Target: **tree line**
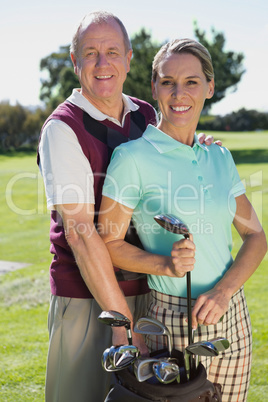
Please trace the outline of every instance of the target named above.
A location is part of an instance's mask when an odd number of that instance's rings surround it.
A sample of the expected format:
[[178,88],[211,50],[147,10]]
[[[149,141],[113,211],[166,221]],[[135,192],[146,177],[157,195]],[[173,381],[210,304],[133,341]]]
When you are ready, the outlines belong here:
[[[40,130],[45,120],[54,108],[71,94],[73,88],[79,87],[79,83],[73,69],[69,53],[69,46],[61,46],[58,52],[52,53],[40,61],[40,70],[46,73],[47,78],[41,80],[40,99],[43,103],[44,107],[30,108],[24,107],[20,104],[12,105],[7,101],[0,103],[0,153],[24,147],[33,148],[37,146]],[[243,66],[244,54],[231,51],[225,51],[225,38],[223,32],[218,32],[212,27],[211,32],[211,39],[209,40],[205,31],[200,30],[195,21],[194,26],[194,37],[208,49],[212,57],[216,81],[215,94],[211,100],[206,101],[205,108],[205,116],[201,117],[199,128],[203,130],[222,131],[250,131],[259,129],[268,130],[268,113],[260,113],[256,111],[243,109],[223,117],[208,115],[212,104],[218,102],[224,98],[227,92],[234,92],[245,71]],[[131,68],[124,86],[124,93],[128,94],[147,101],[157,108],[156,103],[151,96],[151,70],[153,57],[163,44],[153,40],[149,32],[143,28],[132,37],[133,57],[131,63]]]

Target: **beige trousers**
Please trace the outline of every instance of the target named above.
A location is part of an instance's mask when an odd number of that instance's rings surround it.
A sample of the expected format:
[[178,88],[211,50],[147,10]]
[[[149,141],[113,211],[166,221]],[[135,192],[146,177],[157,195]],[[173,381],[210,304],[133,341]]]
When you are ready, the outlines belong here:
[[[111,375],[103,370],[101,363],[101,357],[105,349],[111,346],[111,328],[99,322],[97,318],[102,311],[94,299],[77,299],[54,296],[52,294],[48,319],[49,339],[49,347],[47,365],[45,396],[46,402],[103,402],[109,389],[111,379]],[[136,296],[126,298],[132,312],[136,320],[147,312],[149,294],[146,295]]]

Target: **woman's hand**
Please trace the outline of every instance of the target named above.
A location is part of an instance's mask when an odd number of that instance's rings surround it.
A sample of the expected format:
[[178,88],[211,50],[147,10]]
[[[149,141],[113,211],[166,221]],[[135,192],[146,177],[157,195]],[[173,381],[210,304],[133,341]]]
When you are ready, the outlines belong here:
[[192,325],[193,329],[196,329],[198,325],[215,325],[227,311],[229,306],[229,302],[231,298],[227,293],[213,289],[199,296],[197,299],[193,309],[192,310]]
[[197,324],[209,325],[211,324],[215,325],[228,309],[230,299],[250,277],[254,273],[264,256],[267,250],[267,243],[265,235],[255,212],[252,206],[246,196],[243,194],[235,198],[237,206],[233,223],[243,241],[243,243],[235,258],[234,262],[214,288],[198,297],[192,312],[192,320],[193,328],[197,328]]
[[189,239],[183,239],[174,243],[172,249],[171,253],[172,261],[172,265],[170,268],[170,272],[168,276],[175,277],[179,277],[181,278],[185,276],[188,271],[192,271],[194,269],[195,257],[194,259],[195,253],[195,245],[193,242],[193,238],[191,234]]

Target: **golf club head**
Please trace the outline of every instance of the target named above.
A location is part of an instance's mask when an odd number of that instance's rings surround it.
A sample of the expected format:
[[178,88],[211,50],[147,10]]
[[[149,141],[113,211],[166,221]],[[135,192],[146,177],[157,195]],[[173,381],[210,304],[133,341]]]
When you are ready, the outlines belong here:
[[138,357],[139,355],[139,351],[137,347],[133,345],[124,345],[120,346],[112,346],[110,349],[109,356],[111,365],[115,368],[123,368],[127,367],[133,363]]
[[210,357],[219,355],[219,352],[215,346],[210,342],[206,341],[204,342],[200,342],[189,345],[185,348],[187,351],[189,353],[193,355],[202,356],[210,356]]
[[153,367],[152,368],[153,364],[159,360],[155,358],[141,357],[139,357],[139,358],[135,360],[133,365],[134,373],[136,377],[139,382],[143,382],[154,376]]
[[187,238],[188,238],[190,233],[188,228],[186,224],[183,223],[180,219],[175,216],[171,214],[161,214],[154,216],[154,220],[162,227],[168,231],[174,233],[182,235]]
[[217,337],[219,338],[216,338],[208,340],[208,342],[212,343],[217,349],[219,352],[223,352],[224,351],[230,347],[230,343],[229,342],[226,338],[221,337]]
[[153,363],[153,371],[155,376],[160,382],[164,384],[168,384],[176,380],[176,378],[179,383],[179,379],[180,371],[178,365],[169,361],[164,360],[160,360],[157,362]]
[[171,335],[169,329],[160,321],[151,317],[150,317],[144,316],[146,317],[141,317],[136,323],[134,327],[134,332],[142,334],[153,335],[159,336],[163,335],[167,336],[168,348],[169,353],[170,355],[172,350],[172,346]]
[[120,313],[112,310],[108,310],[110,311],[102,311],[102,313],[98,316],[98,320],[107,325],[109,325],[112,327],[118,327],[125,326],[128,330],[130,327],[130,321],[127,317]]
[[111,363],[110,360],[110,348],[107,348],[103,353],[101,361],[103,367],[105,371],[110,372],[118,371],[122,369],[120,368],[114,368]]

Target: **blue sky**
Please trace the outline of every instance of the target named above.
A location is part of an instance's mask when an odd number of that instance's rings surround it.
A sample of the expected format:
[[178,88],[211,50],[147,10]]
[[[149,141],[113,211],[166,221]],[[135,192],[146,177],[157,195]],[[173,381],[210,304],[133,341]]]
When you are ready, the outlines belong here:
[[99,0],[94,3],[87,0],[47,0],[41,3],[35,0],[15,1],[0,0],[0,46],[1,52],[0,75],[0,101],[9,100],[13,104],[17,101],[23,105],[35,105],[41,102],[38,100],[41,74],[39,68],[40,60],[52,52],[58,50],[59,46],[69,44],[75,26],[86,13],[98,9],[108,10],[114,13],[122,20],[131,36],[142,27],[146,28],[152,33],[152,38],[160,42],[166,40],[181,37],[193,37],[193,21],[197,20],[198,26],[210,35],[211,27],[224,33],[226,41],[225,50],[232,50],[236,52],[243,52],[245,56],[244,66],[246,71],[236,93],[230,94],[213,108],[214,113],[223,114],[243,108],[268,111],[267,95],[268,91],[267,69],[268,63],[268,0],[202,0],[183,1],[179,0],[159,1],[132,0],[128,2],[119,0]]

